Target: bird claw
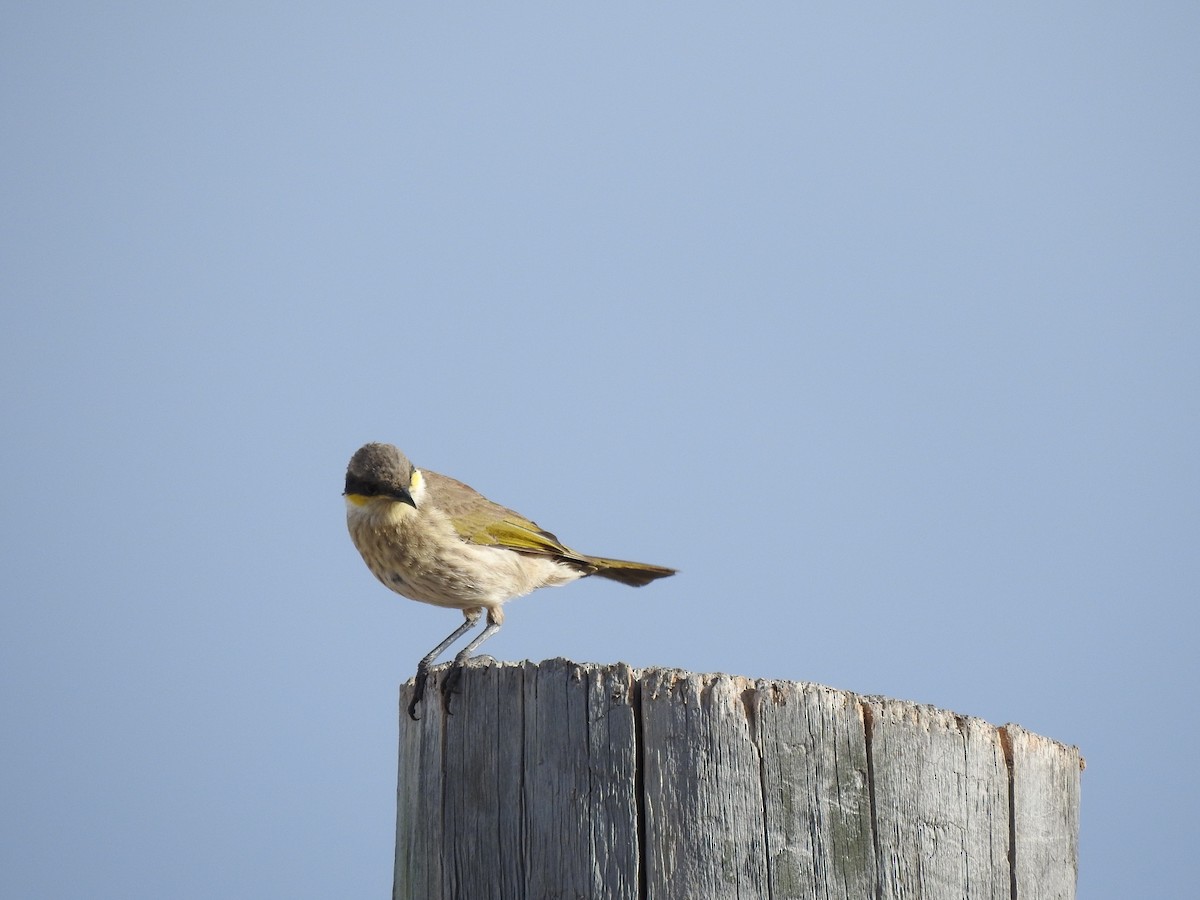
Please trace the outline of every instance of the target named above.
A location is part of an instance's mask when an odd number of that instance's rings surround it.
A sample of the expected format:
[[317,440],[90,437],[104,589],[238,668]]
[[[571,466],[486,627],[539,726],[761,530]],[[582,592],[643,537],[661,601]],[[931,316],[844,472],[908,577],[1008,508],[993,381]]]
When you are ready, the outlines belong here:
[[[454,694],[461,693],[458,686],[461,678],[462,663],[457,661],[447,671],[441,682],[440,688],[443,708],[447,715],[452,715],[451,707],[451,699]],[[428,679],[428,669],[418,668],[414,681],[414,685],[407,711],[411,719],[415,721],[419,720],[415,710],[423,699]]]
[[428,670],[419,668],[414,679],[414,686],[408,709],[408,714],[413,721],[417,721],[416,708],[421,701],[424,693],[428,676]]
[[447,672],[441,683],[441,691],[443,702],[443,709],[447,715],[452,715],[451,708],[451,699],[454,693],[460,693],[458,686],[461,677],[462,665],[460,662],[456,661]]
[[[494,664],[495,658],[488,656],[456,658],[447,670],[440,684],[443,710],[448,715],[452,715],[451,706],[452,695],[462,693],[459,687],[463,668],[467,659],[479,659]],[[412,720],[417,721],[416,708],[422,702],[429,675],[429,667],[419,666],[414,678],[414,684],[408,709],[408,714]]]

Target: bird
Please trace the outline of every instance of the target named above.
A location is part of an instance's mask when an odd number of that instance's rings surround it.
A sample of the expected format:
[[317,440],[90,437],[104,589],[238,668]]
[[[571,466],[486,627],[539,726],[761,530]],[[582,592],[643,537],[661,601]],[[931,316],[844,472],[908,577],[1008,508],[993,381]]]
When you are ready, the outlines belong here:
[[543,587],[558,586],[593,575],[637,587],[677,573],[673,568],[584,554],[571,549],[551,533],[524,516],[489,499],[459,480],[414,466],[394,444],[373,442],[358,448],[347,466],[344,491],[348,529],[353,543],[372,574],[389,589],[411,600],[462,611],[465,621],[418,662],[408,714],[415,721],[432,663],[448,648],[473,628],[486,611],[486,627],[458,653],[441,688],[446,713],[464,661],[503,626],[505,602]]

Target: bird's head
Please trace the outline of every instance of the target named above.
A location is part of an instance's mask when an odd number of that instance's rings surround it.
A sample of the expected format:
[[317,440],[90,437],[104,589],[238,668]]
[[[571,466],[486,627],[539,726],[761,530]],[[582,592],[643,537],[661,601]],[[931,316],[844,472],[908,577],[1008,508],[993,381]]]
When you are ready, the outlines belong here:
[[401,503],[417,508],[424,496],[424,483],[420,472],[396,446],[383,443],[368,443],[355,452],[347,468],[344,493],[347,501],[355,506],[384,503]]

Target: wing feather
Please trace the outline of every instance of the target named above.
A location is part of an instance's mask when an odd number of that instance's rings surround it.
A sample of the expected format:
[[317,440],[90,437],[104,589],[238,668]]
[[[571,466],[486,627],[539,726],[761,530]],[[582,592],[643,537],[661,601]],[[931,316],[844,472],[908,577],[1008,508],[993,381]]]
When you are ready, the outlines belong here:
[[579,561],[579,555],[560,542],[555,535],[541,528],[533,521],[508,508],[489,500],[474,489],[450,477],[423,470],[429,493],[435,505],[449,516],[458,534],[466,541],[483,546],[496,546],[528,553],[551,555]]

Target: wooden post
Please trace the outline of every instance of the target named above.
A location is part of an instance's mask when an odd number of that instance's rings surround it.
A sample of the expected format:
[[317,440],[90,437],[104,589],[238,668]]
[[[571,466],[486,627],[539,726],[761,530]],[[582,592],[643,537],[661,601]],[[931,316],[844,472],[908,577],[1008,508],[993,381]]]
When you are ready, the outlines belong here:
[[601,900],[781,900],[785,898],[1046,900],[1075,897],[1080,752],[1012,725],[996,727],[980,720],[912,703],[853,694],[812,684],[556,661],[499,664],[486,657],[467,664],[449,716],[441,711],[439,686],[445,667],[437,669],[416,723],[405,714],[412,682],[402,689],[395,900],[597,898]]

